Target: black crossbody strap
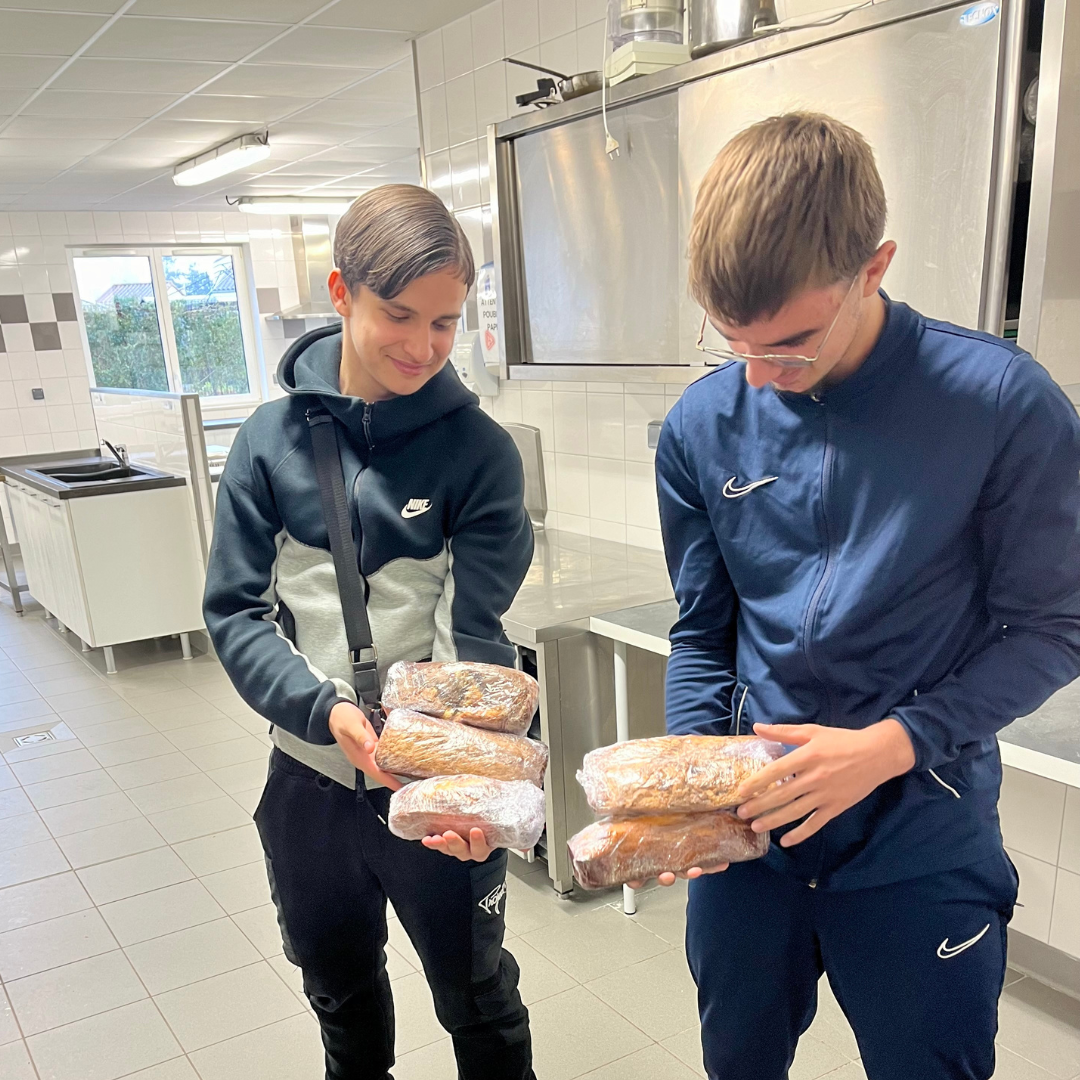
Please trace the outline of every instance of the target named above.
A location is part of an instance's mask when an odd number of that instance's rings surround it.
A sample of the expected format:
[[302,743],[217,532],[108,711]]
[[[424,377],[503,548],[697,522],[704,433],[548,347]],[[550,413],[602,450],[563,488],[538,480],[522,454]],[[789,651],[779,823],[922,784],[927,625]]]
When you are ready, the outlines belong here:
[[361,706],[370,714],[374,713],[381,695],[381,688],[377,665],[377,657],[368,617],[364,583],[360,573],[353,544],[350,516],[343,477],[336,422],[321,405],[306,409],[323,512],[329,536],[353,674],[353,683]]

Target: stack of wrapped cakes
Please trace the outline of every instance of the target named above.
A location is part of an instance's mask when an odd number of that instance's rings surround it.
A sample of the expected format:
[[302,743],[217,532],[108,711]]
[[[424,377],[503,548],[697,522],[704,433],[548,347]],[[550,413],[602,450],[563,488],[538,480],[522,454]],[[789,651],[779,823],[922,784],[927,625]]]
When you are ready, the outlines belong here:
[[592,810],[603,818],[574,835],[568,843],[576,879],[585,888],[600,888],[648,878],[665,871],[677,872],[760,858],[769,848],[769,833],[757,833],[733,812],[739,801],[736,795],[741,784],[785,752],[782,745],[756,736],[709,736],[687,735],[631,740],[595,750],[586,755],[577,776]]
[[481,828],[489,846],[525,849],[536,845],[544,826],[543,779],[549,758],[546,744],[526,736],[537,708],[539,689],[535,680],[521,671],[480,663],[396,663],[389,669],[382,703],[389,712],[375,752],[379,768],[412,781],[391,796],[388,826],[396,836],[412,840],[453,831],[467,839],[472,828]]

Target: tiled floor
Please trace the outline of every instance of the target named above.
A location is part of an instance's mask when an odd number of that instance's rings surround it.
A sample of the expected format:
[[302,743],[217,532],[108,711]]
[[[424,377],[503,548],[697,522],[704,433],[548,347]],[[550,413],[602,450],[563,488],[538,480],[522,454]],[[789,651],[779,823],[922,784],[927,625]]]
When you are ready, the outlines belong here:
[[[282,953],[251,815],[267,767],[266,725],[239,701],[217,663],[206,656],[184,663],[174,641],[118,651],[121,673],[107,679],[96,654],[85,656],[42,621],[40,608],[20,619],[0,600],[0,888],[0,1076],[5,1080],[320,1080],[321,1054],[316,1023],[299,993],[300,981]],[[624,917],[610,894],[570,903],[555,901],[541,867],[513,861],[506,916],[533,1025],[538,1080],[693,1080],[701,1071],[693,988],[682,952],[684,891],[657,889],[642,896],[636,919]],[[1001,1003],[1000,1080],[1069,1080],[1080,1075],[1080,1003],[1013,975]],[[398,1080],[452,1080],[456,1075],[448,1039],[438,1026],[417,959],[395,919],[389,956],[398,1016]],[[853,1036],[824,984],[821,1008],[790,1073],[794,1080],[863,1078]],[[13,736],[52,729],[58,741],[14,749]]]

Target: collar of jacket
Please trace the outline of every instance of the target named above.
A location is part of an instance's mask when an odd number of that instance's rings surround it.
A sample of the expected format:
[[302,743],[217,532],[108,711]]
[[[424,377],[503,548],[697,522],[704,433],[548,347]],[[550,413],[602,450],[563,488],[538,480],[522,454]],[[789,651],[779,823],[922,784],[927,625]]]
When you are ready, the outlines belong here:
[[[289,395],[317,395],[330,412],[360,439],[364,439],[363,418],[368,404],[359,398],[341,394],[339,387],[339,373],[341,358],[342,330],[339,325],[312,330],[296,340],[282,357],[277,370],[278,384]],[[416,393],[370,404],[370,429],[371,445],[376,446],[426,426],[440,418],[465,406],[478,404],[478,398],[463,386],[449,362]]]
[[879,392],[888,387],[899,378],[915,359],[919,337],[922,331],[922,318],[905,304],[893,301],[882,291],[881,295],[886,304],[886,321],[880,336],[870,353],[857,370],[838,384],[821,388],[812,394],[775,391],[777,397],[786,404],[799,408],[813,408],[823,403],[840,408],[864,398],[869,392]]

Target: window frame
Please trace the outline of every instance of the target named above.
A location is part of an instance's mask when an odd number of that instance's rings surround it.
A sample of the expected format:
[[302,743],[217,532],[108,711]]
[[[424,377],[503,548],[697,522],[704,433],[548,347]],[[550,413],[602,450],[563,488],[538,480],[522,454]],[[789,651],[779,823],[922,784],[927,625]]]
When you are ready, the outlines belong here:
[[148,258],[169,393],[184,393],[181,369],[170,310],[166,313],[168,294],[163,261],[164,256],[228,255],[232,258],[242,342],[248,375],[249,391],[245,394],[221,395],[200,395],[200,399],[212,409],[259,405],[263,400],[262,355],[249,278],[248,263],[244,246],[230,243],[188,244],[174,243],[80,245],[68,248],[69,268],[81,340],[91,388],[97,384],[74,262],[76,258],[135,256]]

